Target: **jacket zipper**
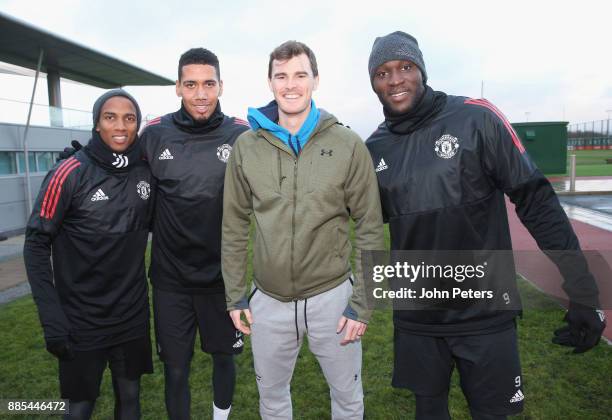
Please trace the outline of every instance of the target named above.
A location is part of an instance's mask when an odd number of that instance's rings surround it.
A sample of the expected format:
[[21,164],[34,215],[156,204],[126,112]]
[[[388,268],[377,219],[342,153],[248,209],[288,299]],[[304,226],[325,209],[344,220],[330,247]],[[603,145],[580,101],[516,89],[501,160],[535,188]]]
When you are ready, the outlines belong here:
[[294,257],[295,235],[295,220],[297,204],[296,202],[297,198],[297,172],[298,166],[297,155],[294,159],[294,172],[293,181],[294,179],[293,188],[293,201],[292,224],[291,251],[290,263],[291,265],[291,280],[293,288],[293,295],[295,296],[297,292],[297,289],[295,285],[294,266]]
[[[291,283],[293,287],[293,295],[297,301],[297,290],[295,282],[294,261],[295,233],[295,218],[297,206],[297,185],[298,163],[299,156],[303,154],[304,149],[301,149],[299,154],[293,156],[294,160],[293,193],[293,203],[292,224],[291,247],[291,255],[290,259],[291,269]],[[313,143],[313,141],[310,141],[304,146],[307,147]],[[313,135],[316,133],[312,133],[311,140]]]
[[279,178],[279,190],[282,190],[282,183],[284,179],[283,175],[282,174],[282,165],[280,153],[280,149],[277,148],[277,159]]

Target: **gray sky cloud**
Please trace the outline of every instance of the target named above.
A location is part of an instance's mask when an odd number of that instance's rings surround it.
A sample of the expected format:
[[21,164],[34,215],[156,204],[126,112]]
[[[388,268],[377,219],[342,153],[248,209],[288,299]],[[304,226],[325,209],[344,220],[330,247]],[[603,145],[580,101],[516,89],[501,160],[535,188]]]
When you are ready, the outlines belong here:
[[[364,4],[346,1],[313,1],[302,3],[269,1],[216,3],[186,0],[176,6],[171,2],[120,1],[90,2],[77,1],[31,2],[0,0],[2,11],[25,21],[170,78],[175,78],[177,61],[182,52],[193,46],[203,46],[216,52],[220,58],[225,89],[222,101],[224,112],[244,118],[247,107],[263,105],[271,99],[266,81],[267,57],[272,48],[288,39],[298,39],[308,44],[317,55],[322,80],[314,100],[366,137],[382,119],[381,107],[371,89],[367,73],[367,60],[374,37],[400,29],[416,36],[423,51],[431,87],[453,94],[480,97],[481,83],[484,79],[484,95],[504,111],[511,121],[524,121],[528,111],[530,120],[568,120],[572,122],[606,118],[605,110],[612,109],[612,86],[609,23],[612,12],[611,2],[595,1],[563,4],[541,1],[493,2],[489,1],[371,2]],[[178,101],[171,87],[127,88],[137,96],[145,113],[158,115],[177,109]],[[88,110],[101,91],[97,89],[63,83],[63,106]],[[21,76],[0,75],[1,97],[29,100],[32,80]],[[46,104],[44,83],[35,100]]]

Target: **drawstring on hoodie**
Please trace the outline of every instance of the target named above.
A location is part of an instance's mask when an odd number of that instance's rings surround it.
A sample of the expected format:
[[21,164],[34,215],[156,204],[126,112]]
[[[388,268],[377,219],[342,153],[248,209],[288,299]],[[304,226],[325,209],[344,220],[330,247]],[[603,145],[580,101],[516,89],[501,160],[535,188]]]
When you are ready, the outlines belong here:
[[304,318],[305,322],[306,332],[308,335],[308,331],[307,314],[307,299],[305,299],[304,306]]
[[[299,334],[298,319],[297,320],[298,312],[298,301],[296,298],[294,301],[294,319],[296,331],[296,340],[299,345],[299,338],[300,338]],[[305,299],[304,302],[304,318],[306,330],[306,334],[308,334],[307,312],[307,299]]]
[[299,333],[297,317],[297,305],[298,301],[296,300],[294,300],[295,308],[295,312],[294,310],[295,315],[295,319],[296,335],[296,339],[299,345]]
[[302,149],[300,142],[297,136],[297,135],[290,138],[296,139],[295,140],[295,142],[297,146],[297,151],[292,147],[293,148],[295,153],[296,153],[296,156],[299,155]]

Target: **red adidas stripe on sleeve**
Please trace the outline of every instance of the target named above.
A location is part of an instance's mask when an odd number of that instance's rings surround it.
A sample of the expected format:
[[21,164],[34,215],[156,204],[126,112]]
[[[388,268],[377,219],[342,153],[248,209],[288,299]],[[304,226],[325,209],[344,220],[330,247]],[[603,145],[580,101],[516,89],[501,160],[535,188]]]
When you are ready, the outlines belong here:
[[54,215],[61,192],[63,184],[69,173],[79,166],[80,166],[80,162],[73,157],[67,159],[57,168],[48,185],[41,207],[40,217],[48,219],[52,219]]
[[145,126],[147,127],[153,125],[159,124],[161,121],[161,116],[159,117],[157,117],[149,121]]
[[236,117],[234,119],[234,123],[245,126],[250,127],[249,123],[246,121]]
[[46,217],[47,212],[46,210],[50,202],[50,198],[55,184],[58,177],[61,177],[61,174],[65,169],[68,166],[75,160],[72,156],[60,164],[53,175],[47,187],[43,201],[41,206],[41,210],[40,217]]
[[466,99],[464,103],[474,105],[481,106],[486,108],[493,112],[503,123],[505,127],[511,136],[514,144],[522,155],[526,151],[519,137],[509,122],[500,110],[494,105],[486,99]]

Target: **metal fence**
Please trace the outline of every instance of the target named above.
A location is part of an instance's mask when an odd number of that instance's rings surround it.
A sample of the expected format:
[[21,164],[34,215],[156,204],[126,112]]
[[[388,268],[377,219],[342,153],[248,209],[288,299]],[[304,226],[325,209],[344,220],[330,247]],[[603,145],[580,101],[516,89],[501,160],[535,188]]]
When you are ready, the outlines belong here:
[[[58,127],[74,129],[92,129],[92,113],[87,111],[65,108],[61,108],[38,104],[33,104],[30,124],[34,126],[53,127]],[[0,98],[0,122],[19,124],[25,124],[28,114],[29,102]]]
[[609,118],[605,120],[601,120],[578,123],[568,125],[568,150],[612,150],[612,126]]

